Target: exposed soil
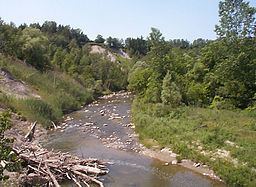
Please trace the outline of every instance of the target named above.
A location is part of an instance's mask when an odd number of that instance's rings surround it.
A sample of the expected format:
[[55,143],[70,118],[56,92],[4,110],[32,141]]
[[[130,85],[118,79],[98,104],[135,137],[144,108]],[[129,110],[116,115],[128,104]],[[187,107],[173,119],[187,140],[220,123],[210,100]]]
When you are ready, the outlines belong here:
[[0,68],[0,92],[2,92],[6,94],[6,95],[10,95],[15,97],[18,98],[24,98],[33,97],[40,98],[40,96],[36,94],[35,93],[30,87],[23,82],[15,79],[10,73]]
[[[116,62],[117,60],[115,55],[110,51],[99,45],[93,45],[92,44],[90,53],[93,54],[97,54],[106,55],[107,58],[112,62]],[[118,50],[117,52],[116,50],[116,53],[124,58],[129,59],[130,59],[129,55],[122,50]]]

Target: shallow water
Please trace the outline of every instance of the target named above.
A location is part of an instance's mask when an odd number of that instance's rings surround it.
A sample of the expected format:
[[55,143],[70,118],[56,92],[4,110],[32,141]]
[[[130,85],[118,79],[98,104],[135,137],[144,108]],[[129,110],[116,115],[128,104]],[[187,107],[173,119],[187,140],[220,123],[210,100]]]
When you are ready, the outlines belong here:
[[[70,114],[62,125],[62,128],[54,132],[50,133],[47,139],[44,143],[45,147],[72,153],[85,158],[89,157],[98,158],[103,160],[109,162],[108,167],[110,170],[109,174],[101,177],[103,182],[106,187],[165,187],[169,186],[192,187],[225,186],[224,184],[218,181],[210,179],[210,178],[196,173],[183,167],[171,165],[166,166],[163,162],[139,154],[139,145],[136,137],[131,137],[133,130],[125,126],[130,123],[130,117],[131,97],[128,95],[118,95],[111,98],[99,100],[98,102],[87,106],[81,110]],[[66,186],[72,186],[72,184],[66,184]]]

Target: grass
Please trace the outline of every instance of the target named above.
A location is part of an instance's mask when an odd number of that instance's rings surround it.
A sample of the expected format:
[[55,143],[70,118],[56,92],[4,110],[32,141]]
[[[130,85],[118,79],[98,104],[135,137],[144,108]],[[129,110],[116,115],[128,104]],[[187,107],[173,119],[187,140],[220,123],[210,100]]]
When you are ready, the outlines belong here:
[[[133,122],[136,124],[136,131],[139,133],[141,141],[144,142],[149,139],[154,139],[161,146],[165,146],[169,147],[174,151],[180,154],[181,158],[187,158],[204,163],[212,167],[220,177],[221,177],[229,184],[235,185],[250,186],[256,185],[256,174],[255,170],[256,166],[256,132],[255,123],[256,125],[255,111],[243,111],[239,110],[235,111],[210,109],[206,108],[186,107],[182,107],[174,109],[169,106],[161,104],[146,104],[135,98],[132,109]],[[229,156],[227,157],[217,154],[217,149],[222,150],[229,151]],[[204,151],[208,154],[203,154]]]
[[8,58],[0,54],[0,66],[11,73],[16,79],[25,82],[36,94],[40,95],[40,99],[37,98],[19,99],[0,93],[0,99],[1,105],[7,106],[20,113],[25,117],[30,120],[36,120],[43,124],[45,127],[49,127],[51,121],[56,121],[60,119],[63,115],[63,114],[80,108],[81,105],[92,100],[93,98],[93,92],[88,88],[84,87],[69,76],[65,74],[58,72],[52,72],[42,73],[33,68],[26,65],[15,59]]

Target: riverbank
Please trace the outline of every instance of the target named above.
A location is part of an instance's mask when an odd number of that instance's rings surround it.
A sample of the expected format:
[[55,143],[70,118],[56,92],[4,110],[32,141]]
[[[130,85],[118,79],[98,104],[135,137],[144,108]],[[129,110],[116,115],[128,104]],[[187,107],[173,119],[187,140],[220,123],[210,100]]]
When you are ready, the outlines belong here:
[[178,165],[191,170],[198,173],[211,178],[212,179],[223,182],[223,181],[220,177],[216,175],[214,171],[208,166],[199,162],[194,162],[191,160],[187,159],[183,159],[179,161],[177,160],[177,156],[179,156],[179,155],[173,152],[168,148],[164,148],[160,149],[160,147],[154,148],[143,148],[141,154],[157,159],[158,159],[163,162],[166,162],[163,164],[167,166],[170,165]]
[[[139,135],[135,131],[136,126],[129,121],[131,115],[129,110],[127,115],[122,110],[122,108],[118,108],[118,104],[114,103],[123,99],[123,102],[128,104],[131,100],[133,96],[128,92],[118,92],[120,93],[115,93],[101,97],[98,101],[95,101],[83,109],[83,115],[86,117],[82,117],[89,121],[85,123],[80,120],[76,121],[74,116],[67,115],[60,126],[58,128],[59,132],[64,132],[70,128],[80,128],[85,133],[93,136],[100,140],[107,148],[112,148],[125,151],[130,151],[138,153],[145,156],[157,159],[163,162],[163,165],[178,165],[184,167],[193,171],[209,177],[215,180],[222,181],[207,165],[200,163],[192,162],[191,160],[185,159],[179,160],[179,155],[173,153],[170,149],[159,146],[156,142],[155,145],[148,148],[142,143],[146,144],[149,142],[145,142],[139,140]],[[114,126],[108,125],[111,121],[117,125]],[[93,118],[97,118],[100,122],[93,121]]]
[[[10,138],[8,139],[13,140],[12,147],[18,147],[23,144],[25,139],[25,135],[29,132],[31,127],[33,123],[29,121],[28,121],[23,117],[22,116],[15,113],[10,112],[10,119],[11,128],[5,131],[4,134],[5,138]],[[4,170],[3,174],[9,177],[8,180],[0,181],[0,186],[15,186],[13,187],[19,186],[19,179],[21,175],[21,171],[15,171],[11,172],[6,170]],[[33,145],[39,145],[39,142],[46,137],[48,132],[47,131],[42,125],[38,123],[36,126],[35,132],[33,138]],[[0,108],[0,113],[4,112],[5,110],[6,109]],[[13,152],[14,151],[10,152],[13,153]]]
[[[184,159],[189,159],[196,162],[195,163],[185,160],[184,166],[191,167],[191,162],[194,169],[199,170],[207,165],[224,181],[231,185],[252,185],[256,183],[255,162],[254,156],[256,148],[255,141],[254,124],[256,124],[256,120],[252,112],[246,111],[236,111],[209,109],[205,108],[185,107],[181,107],[174,109],[168,106],[160,104],[146,104],[136,99],[133,104],[132,111],[133,120],[136,125],[136,132],[140,134],[140,140],[146,143],[148,147],[152,147],[156,144],[162,148],[167,147],[178,154],[177,161],[184,161]],[[214,175],[212,171],[207,175]]]
[[[131,123],[126,126],[130,129],[129,134],[130,139],[129,141],[134,143],[134,147],[135,152],[137,152],[143,155],[151,157],[159,160],[165,162],[165,165],[179,165],[186,168],[198,173],[199,173],[205,176],[209,176],[211,178],[215,180],[222,181],[219,176],[217,176],[213,170],[208,166],[199,162],[194,162],[188,159],[184,159],[178,160],[179,155],[171,151],[171,149],[166,147],[162,148],[161,147],[157,142],[153,140],[144,141],[141,142],[138,137],[140,135],[135,132],[136,126],[132,123]],[[134,97],[130,95],[132,93],[126,92],[128,93],[114,94],[102,97],[101,99],[108,99],[114,97]],[[148,148],[144,145],[150,141],[153,145]],[[113,147],[117,147],[110,143],[108,146]]]
[[[178,155],[170,151],[170,149],[161,147],[152,140],[150,148],[148,148],[141,143],[148,145],[150,141],[140,143],[139,137],[135,132],[135,128],[134,124],[130,122],[130,109],[125,109],[130,105],[133,96],[129,93],[125,92],[119,92],[101,97],[81,110],[67,115],[63,119],[63,121],[58,124],[56,130],[52,129],[48,132],[40,126],[36,131],[35,135],[36,135],[35,141],[40,142],[40,143],[46,139],[48,134],[62,133],[69,132],[72,128],[79,129],[83,134],[95,137],[108,149],[115,149],[127,152],[133,152],[162,161],[162,166],[166,167],[179,165],[192,171],[209,177],[214,180],[221,181],[208,166],[183,159],[178,162]],[[14,121],[14,124],[23,124],[21,125],[14,125],[11,132],[15,135],[14,132],[18,132],[24,136],[29,128],[31,124],[25,121]],[[76,117],[83,117],[77,121]],[[123,101],[122,105],[117,104]],[[19,118],[19,115],[14,118]],[[93,120],[97,119],[97,121]]]

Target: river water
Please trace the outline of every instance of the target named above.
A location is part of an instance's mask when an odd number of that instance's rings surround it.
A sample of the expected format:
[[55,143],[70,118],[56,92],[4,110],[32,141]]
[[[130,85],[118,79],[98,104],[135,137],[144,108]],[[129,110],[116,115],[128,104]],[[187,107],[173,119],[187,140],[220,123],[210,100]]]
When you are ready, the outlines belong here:
[[[89,105],[78,111],[66,116],[58,130],[50,133],[43,144],[46,148],[68,152],[86,158],[90,157],[100,159],[109,163],[107,165],[110,171],[107,175],[100,177],[106,187],[167,187],[171,186],[176,187],[197,187],[226,186],[222,183],[179,166],[173,165],[167,165],[159,160],[144,156],[140,154],[140,146],[131,126],[130,121],[131,96],[125,93],[113,95],[113,97],[101,99],[94,103]],[[66,184],[66,186],[72,186],[72,184]]]

